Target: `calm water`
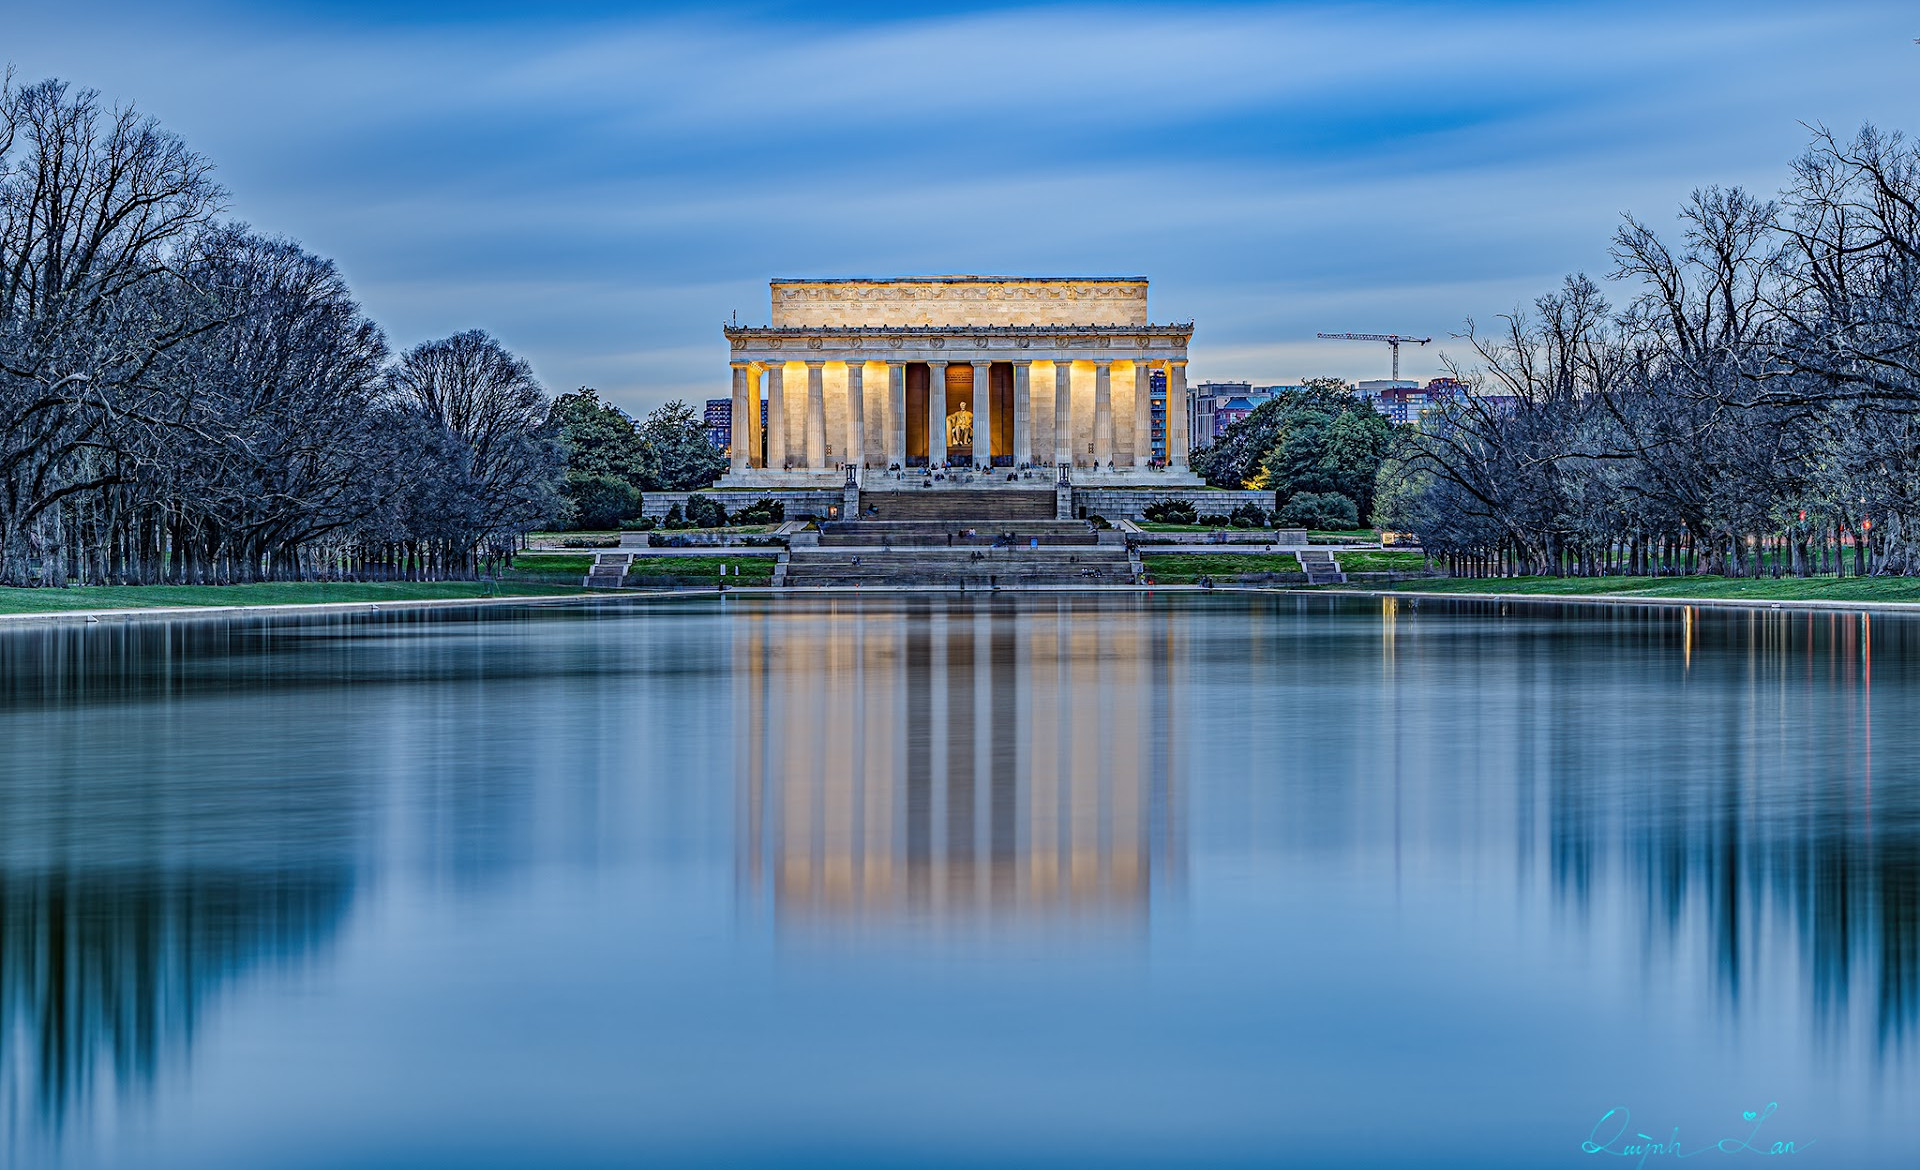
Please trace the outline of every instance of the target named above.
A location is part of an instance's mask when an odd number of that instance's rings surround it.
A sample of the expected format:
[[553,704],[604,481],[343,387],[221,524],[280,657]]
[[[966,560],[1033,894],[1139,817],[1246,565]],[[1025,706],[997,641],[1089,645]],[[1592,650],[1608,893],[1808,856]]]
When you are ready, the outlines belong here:
[[[719,1165],[1623,1166],[1637,1161],[1580,1149],[1677,1138],[1693,1165],[1911,1166],[1920,1160],[1920,621],[1851,615],[1216,597],[781,600],[134,624],[0,631],[0,1164],[186,1168]],[[1711,1150],[1718,1139],[1797,1143],[1786,1160]]]

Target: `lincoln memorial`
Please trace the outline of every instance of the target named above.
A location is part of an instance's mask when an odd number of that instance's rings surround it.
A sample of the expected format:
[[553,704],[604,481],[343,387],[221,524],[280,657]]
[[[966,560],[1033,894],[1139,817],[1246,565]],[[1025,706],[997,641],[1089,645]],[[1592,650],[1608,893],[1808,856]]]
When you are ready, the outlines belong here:
[[[1178,487],[1200,483],[1187,467],[1186,362],[1192,323],[1150,324],[1146,278],[934,276],[878,279],[778,279],[771,281],[770,325],[725,327],[731,353],[732,401],[731,465],[721,487],[834,487],[878,473],[921,469],[998,480],[995,470],[1029,478],[1065,469],[1078,483]],[[1155,374],[1163,378],[1165,458],[1154,458]]]

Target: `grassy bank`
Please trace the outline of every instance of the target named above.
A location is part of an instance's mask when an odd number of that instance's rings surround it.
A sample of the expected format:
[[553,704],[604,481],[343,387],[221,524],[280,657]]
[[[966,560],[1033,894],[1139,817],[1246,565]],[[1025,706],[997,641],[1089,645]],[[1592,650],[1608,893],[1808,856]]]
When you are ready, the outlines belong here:
[[636,558],[626,578],[627,585],[646,584],[654,580],[670,583],[719,583],[722,564],[727,568],[726,582],[730,585],[764,585],[770,582],[777,560],[775,556],[647,556]]
[[1705,576],[1665,577],[1550,578],[1546,577],[1494,578],[1454,578],[1400,581],[1393,585],[1394,590],[1441,594],[1475,593],[1549,596],[1592,595],[1739,600],[1816,600],[1892,602],[1920,602],[1920,578],[1836,577],[1829,575],[1809,578],[1725,578]]
[[1202,576],[1228,582],[1241,575],[1284,573],[1298,574],[1303,571],[1297,557],[1290,553],[1255,554],[1251,553],[1198,553],[1194,554],[1146,554],[1142,556],[1142,564],[1150,578],[1157,584],[1192,584]]
[[541,583],[504,582],[491,586],[476,582],[307,583],[285,582],[217,586],[91,586],[68,588],[0,588],[0,613],[37,613],[88,610],[222,606],[249,606],[478,598],[493,596],[526,596],[590,592],[578,587],[576,577],[572,585],[558,586]]

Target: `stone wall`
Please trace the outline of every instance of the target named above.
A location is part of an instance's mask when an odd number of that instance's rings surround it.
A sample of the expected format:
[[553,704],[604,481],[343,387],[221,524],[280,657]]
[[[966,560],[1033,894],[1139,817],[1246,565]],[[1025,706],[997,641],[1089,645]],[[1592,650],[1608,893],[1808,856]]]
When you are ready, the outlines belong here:
[[1145,508],[1160,501],[1171,499],[1191,502],[1199,514],[1228,514],[1241,505],[1249,502],[1269,512],[1276,507],[1275,492],[1269,491],[1180,488],[1104,488],[1075,486],[1073,490],[1075,515],[1084,507],[1086,515],[1099,515],[1111,521],[1123,519],[1143,520]]
[[1147,324],[1147,281],[1142,278],[1000,278],[968,276],[866,280],[772,280],[772,323],[773,327],[950,326],[1138,326]]

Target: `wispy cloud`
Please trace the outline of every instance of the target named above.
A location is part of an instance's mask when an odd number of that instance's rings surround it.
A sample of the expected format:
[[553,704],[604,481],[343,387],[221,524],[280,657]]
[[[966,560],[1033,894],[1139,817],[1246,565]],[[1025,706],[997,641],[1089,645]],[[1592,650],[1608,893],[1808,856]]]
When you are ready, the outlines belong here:
[[[1126,271],[1152,276],[1157,317],[1196,319],[1195,375],[1281,380],[1316,372],[1377,374],[1377,354],[1311,342],[1316,328],[1448,331],[1515,306],[1570,269],[1605,271],[1605,236],[1625,208],[1657,216],[1698,183],[1776,184],[1804,136],[1798,120],[1916,126],[1914,22],[1900,5],[1453,4],[957,7],[899,18],[856,7],[758,8],[695,17],[589,4],[530,10],[312,4],[289,15],[211,2],[165,13],[130,4],[77,5],[30,15],[10,51],[24,75],[59,74],[152,109],[218,161],[240,216],[338,258],[373,312],[402,344],[475,323],[506,337],[557,389],[592,382],[632,409],[726,388],[718,324],[731,310],[760,318],[772,274],[951,271]],[[1418,375],[1437,371],[1432,348],[1408,362]]]

